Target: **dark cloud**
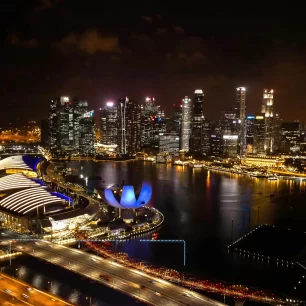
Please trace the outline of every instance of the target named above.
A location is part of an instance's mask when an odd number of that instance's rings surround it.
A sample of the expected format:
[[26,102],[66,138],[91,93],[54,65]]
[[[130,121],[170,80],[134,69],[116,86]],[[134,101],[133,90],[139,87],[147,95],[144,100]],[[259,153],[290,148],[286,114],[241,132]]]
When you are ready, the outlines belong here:
[[74,49],[75,49],[88,54],[91,55],[101,52],[102,53],[116,53],[120,52],[119,43],[118,37],[114,36],[109,36],[111,35],[105,36],[101,35],[97,29],[92,29],[80,34],[73,32],[70,33],[66,36],[59,42],[55,44],[58,47],[64,52],[69,52]]
[[180,34],[184,34],[185,32],[183,28],[178,26],[174,26],[173,28],[176,33]]
[[148,16],[141,16],[141,19],[145,22],[149,24],[152,24],[153,22],[153,18]]
[[41,0],[40,3],[40,5],[34,8],[34,12],[38,12],[50,9],[55,7],[61,0]]
[[156,28],[156,30],[155,31],[157,35],[161,35],[167,33],[168,32],[168,28]]
[[27,40],[21,40],[19,36],[15,33],[11,35],[10,39],[10,43],[13,45],[20,46],[26,48],[36,48],[38,45],[38,40],[34,38]]

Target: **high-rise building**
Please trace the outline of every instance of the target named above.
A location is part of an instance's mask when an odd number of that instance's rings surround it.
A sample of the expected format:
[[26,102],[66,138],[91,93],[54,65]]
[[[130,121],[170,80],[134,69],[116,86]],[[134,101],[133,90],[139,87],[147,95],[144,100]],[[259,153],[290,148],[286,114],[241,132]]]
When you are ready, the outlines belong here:
[[152,149],[154,141],[155,136],[155,132],[154,129],[156,117],[158,112],[158,108],[155,104],[155,98],[147,97],[145,101],[144,105],[141,106],[141,143],[143,148],[148,149]]
[[290,144],[290,152],[295,153],[300,151],[301,133],[302,130],[301,123],[297,121],[293,122],[285,122],[281,123],[280,130],[281,135],[283,140],[284,138],[288,140]]
[[210,151],[210,144],[211,140],[212,128],[211,122],[206,119],[203,119],[202,123],[202,127],[201,146],[201,153],[207,156],[209,155]]
[[246,91],[245,87],[239,87],[237,88],[236,89],[236,94],[237,94],[236,98],[236,102],[237,118],[239,124],[240,122],[239,141],[239,146],[240,154],[244,154],[246,147],[246,135],[245,118],[246,102],[245,104],[246,98]]
[[139,102],[131,100],[127,97],[124,99],[119,99],[117,109],[118,107],[118,131],[117,135],[118,139],[118,148],[120,153],[125,155],[126,154],[131,155],[136,153],[140,151],[141,147],[141,106]]
[[59,108],[60,102],[59,103],[60,98],[56,98],[51,100],[49,104],[48,123],[49,126],[48,131],[49,129],[48,145],[51,150],[57,149],[58,145],[57,141],[58,125],[58,116],[57,116]]
[[78,125],[78,130],[79,128],[78,135],[79,136],[78,145],[79,151],[83,154],[90,154],[94,153],[94,111],[89,111],[91,112],[84,113],[79,120]]
[[265,153],[265,118],[264,113],[255,113],[254,123],[253,128],[253,148],[252,153],[260,154]]
[[180,134],[182,117],[182,104],[174,104],[173,107],[173,113],[172,115],[167,122],[167,132]]
[[163,153],[165,152],[174,154],[179,152],[179,134],[175,133],[161,133],[159,136],[159,153]]
[[117,105],[113,102],[110,101],[106,103],[104,107],[100,108],[100,122],[101,140],[103,144],[108,145],[117,145],[118,138],[117,134],[118,126],[118,109]]
[[223,151],[224,157],[229,158],[236,158],[237,156],[237,148],[239,144],[239,135],[223,135]]
[[[80,124],[81,120],[87,127],[89,119],[83,120],[84,113],[88,112],[88,102],[85,100],[74,99],[73,103],[71,103],[70,98],[66,96],[62,96],[51,100],[49,105],[48,130],[49,134],[48,143],[49,148],[54,151],[63,151],[61,152],[74,151],[81,152],[84,148],[88,154],[88,148],[89,144],[85,146],[85,143],[90,143],[89,138],[89,131],[84,132],[85,127],[82,127],[83,130],[81,135],[81,129]],[[87,140],[83,139],[83,142],[79,141],[86,135]],[[91,120],[93,123],[93,117]],[[92,138],[93,136],[93,130],[92,132]]]
[[191,99],[186,96],[185,97],[182,101],[182,118],[181,129],[180,146],[180,150],[185,151],[183,152],[188,152],[190,148],[191,125],[192,113],[192,106]]
[[203,143],[202,134],[202,127],[204,119],[203,112],[203,108],[204,94],[202,90],[201,89],[197,89],[194,93],[193,103],[192,107],[192,111],[191,134],[192,136],[190,140],[190,150],[193,152],[197,152],[202,153],[202,141]]
[[265,119],[265,141],[264,148],[266,152],[272,153],[273,151],[274,131],[273,126],[274,128],[273,113],[273,100],[274,90],[272,89],[264,89],[263,94],[262,109],[262,113],[264,113]]
[[73,137],[74,147],[77,151],[79,148],[80,142],[79,142],[81,137],[80,136],[80,132],[79,123],[84,114],[88,112],[88,102],[87,100],[83,100],[76,97],[73,100]]
[[56,137],[57,143],[57,148],[63,151],[68,151],[73,150],[74,146],[74,141],[73,118],[73,108],[71,103],[69,97],[60,97],[59,110],[58,108],[57,115],[57,133]]
[[245,121],[246,139],[246,144],[247,148],[253,147],[254,141],[254,127],[255,115],[247,115]]

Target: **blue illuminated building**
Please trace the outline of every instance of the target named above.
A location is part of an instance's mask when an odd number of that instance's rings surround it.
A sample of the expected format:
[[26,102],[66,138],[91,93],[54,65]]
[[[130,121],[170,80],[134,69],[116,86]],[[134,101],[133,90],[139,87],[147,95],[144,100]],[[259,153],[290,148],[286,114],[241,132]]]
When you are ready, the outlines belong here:
[[134,187],[130,185],[125,185],[119,190],[114,190],[109,188],[104,190],[104,195],[107,202],[110,205],[117,208],[128,209],[134,209],[142,207],[148,204],[151,198],[152,194],[152,188],[150,183],[144,182],[139,193],[140,194],[135,194]]

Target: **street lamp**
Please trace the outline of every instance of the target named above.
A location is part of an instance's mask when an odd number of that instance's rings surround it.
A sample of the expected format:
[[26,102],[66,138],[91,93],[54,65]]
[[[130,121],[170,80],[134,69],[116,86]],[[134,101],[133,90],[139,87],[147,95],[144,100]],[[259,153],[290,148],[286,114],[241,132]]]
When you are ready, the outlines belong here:
[[48,281],[48,284],[50,284],[50,292],[52,292],[52,285],[53,285],[52,281]]
[[90,297],[86,297],[86,300],[89,300],[89,306],[92,306],[92,300],[91,295]]

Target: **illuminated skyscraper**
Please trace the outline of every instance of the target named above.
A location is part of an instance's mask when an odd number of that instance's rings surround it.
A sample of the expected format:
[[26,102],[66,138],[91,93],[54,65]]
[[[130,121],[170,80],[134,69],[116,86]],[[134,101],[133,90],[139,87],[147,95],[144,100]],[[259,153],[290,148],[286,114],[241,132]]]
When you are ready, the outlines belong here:
[[77,98],[74,98],[73,103],[73,137],[74,147],[77,151],[79,149],[80,131],[79,127],[79,123],[83,115],[84,114],[88,112],[88,101],[86,100],[81,99]]
[[63,151],[72,150],[74,142],[73,126],[73,108],[71,103],[69,97],[60,97],[54,99],[50,101],[49,108],[49,119],[48,117],[49,125],[49,145],[50,149],[54,150]]
[[94,151],[94,111],[90,111],[90,112],[85,113],[80,117],[78,126],[79,132],[78,130],[79,141],[78,139],[79,146],[78,144],[79,151],[83,154],[92,154]]
[[163,109],[159,106],[155,104],[155,98],[147,97],[144,104],[141,107],[141,145],[143,149],[152,150],[158,152],[159,138],[159,133],[166,133],[166,126],[165,115]]
[[188,98],[188,96],[184,96],[186,97],[182,100],[182,118],[181,129],[180,146],[180,150],[187,152],[189,151],[190,145],[191,128],[192,110],[192,106],[191,99]]
[[274,90],[272,89],[264,89],[263,94],[262,109],[262,113],[264,113],[265,119],[265,133],[264,150],[269,153],[273,152],[273,148],[274,144],[273,142],[274,138],[274,131],[273,126],[274,128],[273,113],[273,98]]
[[118,113],[118,131],[117,135],[119,152],[122,154],[126,154],[131,155],[140,151],[141,139],[141,106],[139,102],[131,100],[127,97],[124,99],[119,99],[118,106],[117,105]]
[[102,143],[106,145],[118,145],[117,141],[118,119],[118,108],[116,104],[115,106],[115,103],[110,101],[106,103],[104,107],[100,108],[100,129],[102,137]]
[[252,153],[261,154],[261,153],[265,153],[265,146],[264,148],[265,142],[265,120],[264,113],[255,113],[254,119],[253,130],[253,149]]
[[202,133],[202,127],[204,119],[203,112],[203,108],[204,94],[202,90],[198,89],[194,91],[194,96],[192,108],[192,115],[191,130],[192,128],[191,134],[192,136],[190,140],[190,150],[193,152],[197,152],[202,153],[202,144],[203,140]]
[[240,154],[244,153],[246,148],[246,133],[245,120],[246,102],[245,104],[246,98],[246,91],[245,87],[240,87],[236,88],[236,95],[237,93],[236,100],[236,105],[237,117],[239,124],[240,122],[239,140]]

